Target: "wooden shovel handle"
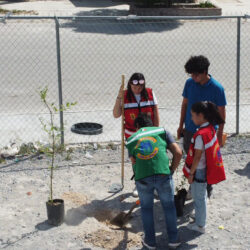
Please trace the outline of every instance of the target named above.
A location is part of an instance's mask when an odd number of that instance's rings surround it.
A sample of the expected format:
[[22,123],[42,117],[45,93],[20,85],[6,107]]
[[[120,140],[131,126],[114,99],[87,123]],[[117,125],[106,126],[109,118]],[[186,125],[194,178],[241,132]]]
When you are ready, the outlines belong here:
[[129,215],[140,203],[140,201],[139,198],[131,208],[128,213]]
[[122,187],[124,187],[124,143],[125,145],[124,136],[124,89],[125,79],[125,75],[122,75],[122,88],[123,92],[122,97],[121,103],[122,101],[122,105],[121,109],[122,108],[121,131],[121,143],[122,141],[121,150],[121,179]]

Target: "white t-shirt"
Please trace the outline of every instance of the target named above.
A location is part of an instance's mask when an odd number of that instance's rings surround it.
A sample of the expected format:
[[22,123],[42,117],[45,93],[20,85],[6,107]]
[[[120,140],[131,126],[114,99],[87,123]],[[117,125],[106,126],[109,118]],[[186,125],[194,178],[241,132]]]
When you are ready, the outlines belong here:
[[202,153],[201,158],[198,164],[197,169],[202,169],[206,168],[206,162],[205,149],[204,144],[202,138],[202,136],[200,135],[196,137],[194,148],[200,150],[202,150]]
[[[141,94],[137,94],[139,95],[134,95],[136,99],[137,103],[139,103],[141,99]],[[157,105],[158,104],[157,101],[156,97],[153,91],[152,90],[154,104]]]
[[[201,158],[198,164],[197,169],[205,169],[206,167],[206,161],[205,148],[204,143],[202,139],[202,137],[200,134],[198,137],[197,135],[195,142],[194,149],[202,150],[202,153]],[[208,125],[209,123],[207,122],[203,124],[199,127],[204,127]]]

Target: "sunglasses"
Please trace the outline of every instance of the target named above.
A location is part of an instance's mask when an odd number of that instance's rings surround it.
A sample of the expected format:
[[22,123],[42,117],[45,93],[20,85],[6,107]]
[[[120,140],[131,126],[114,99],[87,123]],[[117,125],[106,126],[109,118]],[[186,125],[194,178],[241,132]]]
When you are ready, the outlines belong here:
[[137,84],[143,85],[145,82],[146,81],[142,79],[140,80],[132,80],[132,82],[130,82],[134,85],[138,85]]

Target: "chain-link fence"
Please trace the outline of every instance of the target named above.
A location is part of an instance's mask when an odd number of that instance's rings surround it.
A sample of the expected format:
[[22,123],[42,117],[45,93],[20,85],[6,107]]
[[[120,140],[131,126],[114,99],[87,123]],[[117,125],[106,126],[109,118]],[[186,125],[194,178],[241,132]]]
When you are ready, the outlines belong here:
[[[24,142],[48,140],[39,121],[39,116],[48,120],[49,116],[39,97],[38,90],[48,84],[49,90],[49,100],[58,104],[58,82],[62,84],[62,102],[75,101],[79,103],[70,111],[64,112],[63,119],[65,129],[64,134],[66,143],[113,141],[121,140],[121,120],[113,118],[112,111],[121,82],[121,75],[125,74],[127,81],[133,72],[142,72],[145,76],[147,86],[153,88],[158,101],[160,114],[160,125],[165,127],[175,135],[179,122],[182,92],[187,76],[184,69],[184,64],[190,56],[202,54],[208,57],[211,63],[209,73],[224,86],[228,104],[225,131],[229,133],[241,133],[250,132],[248,115],[250,111],[250,90],[249,86],[250,64],[250,24],[249,19],[241,17],[231,17],[181,18],[153,17],[149,18],[137,17],[132,19],[127,17],[60,17],[56,18],[22,17],[11,17],[0,22],[0,83],[1,87],[0,118],[0,125],[1,147],[14,140],[20,140]],[[99,135],[81,135],[72,133],[70,129],[72,125],[81,122],[94,122],[103,124],[103,133]],[[61,123],[58,114],[57,123]]]

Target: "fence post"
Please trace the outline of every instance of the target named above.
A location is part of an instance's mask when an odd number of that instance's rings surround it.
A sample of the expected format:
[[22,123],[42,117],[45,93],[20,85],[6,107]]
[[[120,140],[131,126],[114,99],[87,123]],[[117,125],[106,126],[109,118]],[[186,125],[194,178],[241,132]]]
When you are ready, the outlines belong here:
[[57,17],[55,15],[56,33],[56,41],[57,55],[57,59],[58,77],[58,93],[59,97],[60,117],[60,121],[61,139],[61,145],[65,144],[64,143],[64,128],[63,115],[62,104],[63,106],[62,89],[62,85],[61,68],[61,62],[60,47],[60,43],[59,22]]
[[240,98],[240,47],[241,29],[241,17],[237,17],[237,54],[236,71],[236,134],[239,134],[239,116]]

